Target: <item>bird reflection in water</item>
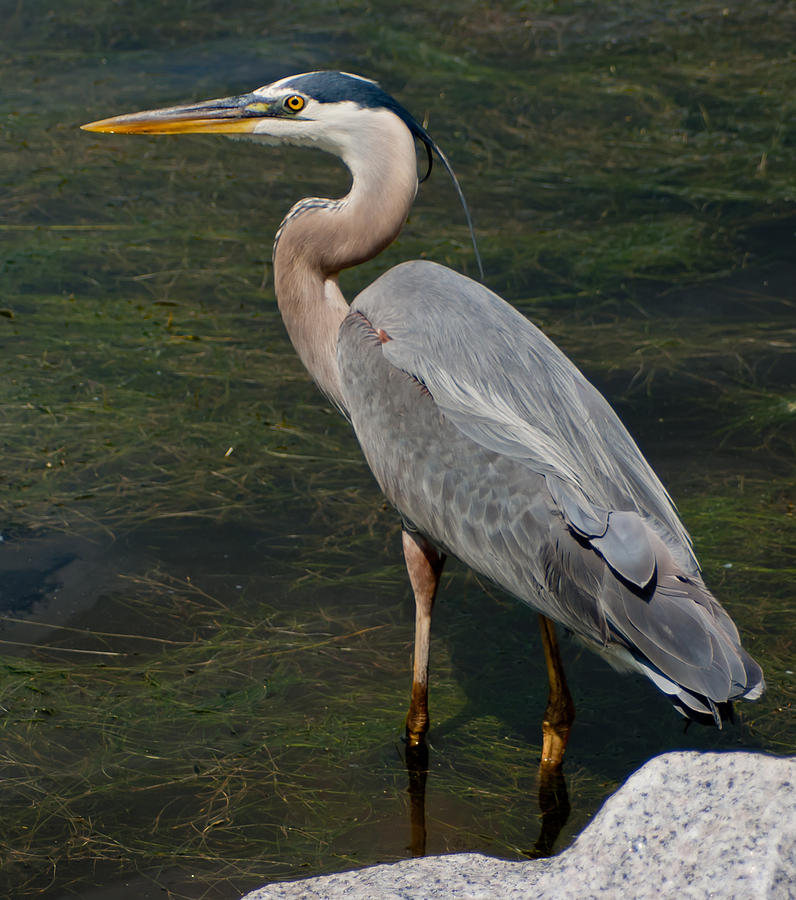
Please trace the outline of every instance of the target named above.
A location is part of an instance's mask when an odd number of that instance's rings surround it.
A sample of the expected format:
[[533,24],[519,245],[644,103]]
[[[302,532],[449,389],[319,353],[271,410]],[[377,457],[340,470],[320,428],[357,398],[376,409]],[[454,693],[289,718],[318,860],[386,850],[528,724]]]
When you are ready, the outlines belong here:
[[[533,847],[524,852],[528,858],[541,858],[553,855],[557,838],[567,821],[571,810],[566,784],[561,765],[547,765],[541,764],[538,773],[538,801],[541,818],[539,835]],[[410,823],[410,842],[409,847],[412,857],[425,856],[427,839],[425,804],[426,785],[429,772],[429,749],[426,740],[415,744],[407,743],[405,747],[405,761],[408,777],[408,787]]]
[[410,803],[410,849],[412,857],[423,857],[426,852],[426,838],[425,795],[429,766],[429,753],[427,741],[423,741],[415,744],[407,744],[405,748],[405,760],[408,776],[408,792]]

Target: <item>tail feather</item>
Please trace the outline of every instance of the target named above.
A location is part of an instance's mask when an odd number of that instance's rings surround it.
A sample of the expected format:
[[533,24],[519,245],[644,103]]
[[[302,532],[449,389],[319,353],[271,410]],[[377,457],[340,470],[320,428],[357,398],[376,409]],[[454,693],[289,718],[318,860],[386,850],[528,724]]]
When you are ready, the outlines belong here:
[[699,576],[683,574],[666,546],[657,536],[651,535],[656,557],[656,574],[646,587],[641,588],[624,580],[607,566],[604,571],[601,598],[612,637],[631,654],[637,669],[647,676],[671,701],[679,711],[689,718],[721,728],[722,721],[732,717],[732,701],[741,698],[753,700],[761,696],[765,686],[761,668],[741,646],[736,627],[728,615],[707,589]]
[[741,695],[744,699],[752,701],[760,698],[765,690],[765,682],[762,670],[758,663],[748,654],[742,650],[743,659],[746,673],[746,689]]
[[[646,660],[634,654],[634,661],[637,669],[650,679],[661,692],[668,695],[675,708],[685,717],[705,725],[714,725],[721,730],[724,721],[733,721],[733,700],[741,698],[752,700],[757,699],[765,689],[762,679],[749,691],[735,695],[731,699],[716,701],[710,697],[692,692],[663,675]],[[749,658],[753,665],[758,665]]]

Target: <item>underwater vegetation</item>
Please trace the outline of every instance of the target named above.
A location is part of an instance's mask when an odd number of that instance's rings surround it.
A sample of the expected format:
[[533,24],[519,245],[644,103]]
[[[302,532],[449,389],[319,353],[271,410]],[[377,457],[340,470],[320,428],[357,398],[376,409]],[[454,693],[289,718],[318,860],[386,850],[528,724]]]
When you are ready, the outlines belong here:
[[[671,492],[692,535],[708,583],[739,625],[746,647],[764,667],[769,691],[720,733],[683,726],[653,689],[616,675],[574,644],[563,647],[578,714],[564,767],[573,811],[557,848],[574,838],[608,793],[651,755],[676,747],[794,751],[793,680],[794,549],[796,190],[794,158],[796,14],[792,4],[528,2],[453,2],[430,17],[426,4],[126,0],[119,2],[11,3],[0,52],[0,347],[0,771],[4,782],[0,894],[60,896],[106,883],[181,897],[232,897],[269,879],[295,877],[409,856],[409,804],[400,737],[410,681],[413,609],[399,554],[400,524],[381,499],[349,429],[307,379],[284,334],[272,291],[270,253],[279,217],[300,196],[342,194],[347,176],[333,159],[307,151],[287,154],[215,138],[99,140],[77,126],[105,115],[241,91],[291,72],[333,66],[377,78],[421,119],[451,159],[472,209],[489,285],[534,319],[608,396]],[[433,626],[431,760],[427,791],[428,852],[471,849],[519,857],[537,838],[536,779],[545,679],[534,614],[455,564],[444,575]],[[420,255],[475,274],[466,225],[446,179],[434,172],[396,245],[341,280],[348,297],[390,265]]]

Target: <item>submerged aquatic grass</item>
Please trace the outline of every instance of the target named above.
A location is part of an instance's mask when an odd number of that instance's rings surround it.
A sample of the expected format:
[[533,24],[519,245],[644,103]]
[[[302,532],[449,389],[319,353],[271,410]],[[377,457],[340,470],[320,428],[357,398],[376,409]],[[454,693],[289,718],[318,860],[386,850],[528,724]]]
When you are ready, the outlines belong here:
[[[574,645],[565,649],[578,711],[566,768],[573,812],[559,846],[571,839],[607,793],[652,754],[679,747],[793,750],[793,667],[794,403],[793,368],[794,86],[793,5],[553,2],[455,2],[430,18],[425,4],[380,9],[360,3],[251,3],[70,0],[55,7],[32,0],[16,6],[4,31],[0,158],[1,373],[0,548],[37,547],[38,536],[64,534],[84,541],[113,576],[76,578],[94,605],[69,619],[47,622],[66,571],[61,559],[29,608],[15,597],[0,621],[0,764],[6,789],[1,840],[3,893],[55,895],[138,875],[181,897],[231,897],[266,879],[293,877],[409,855],[409,816],[400,735],[411,660],[412,610],[400,563],[398,522],[382,503],[349,429],[309,384],[283,333],[272,291],[269,247],[281,215],[300,196],[342,194],[346,173],[320,154],[275,151],[203,137],[178,140],[97,138],[77,131],[79,123],[118,112],[244,90],[291,71],[335,66],[376,77],[422,118],[451,158],[472,206],[489,282],[544,327],[613,401],[677,500],[712,585],[767,673],[767,697],[741,707],[736,729],[681,733],[664,701],[646,686],[614,675]],[[451,564],[435,612],[428,851],[479,849],[517,857],[537,839],[536,770],[544,678],[532,614]],[[393,263],[420,255],[475,273],[465,224],[445,178],[426,183],[398,245],[342,279],[348,296]]]
[[[158,609],[158,628],[178,637],[146,651],[142,634],[105,636],[86,630],[76,644],[85,648],[128,647],[100,662],[56,661],[67,636],[54,640],[41,659],[6,661],[0,674],[4,781],[9,805],[21,811],[3,832],[4,872],[20,893],[43,887],[59,866],[66,868],[88,861],[130,870],[158,864],[190,873],[213,862],[216,871],[205,878],[243,887],[259,878],[295,875],[298,860],[312,871],[367,860],[365,829],[383,824],[386,809],[404,806],[405,777],[395,706],[404,700],[407,636],[401,611],[367,599],[359,587],[355,619],[331,619],[322,607],[296,615],[257,602],[229,608],[196,586],[153,574],[137,604],[141,622]],[[466,808],[473,793],[494,818],[503,804],[516,805],[516,780],[532,790],[535,761],[524,741],[506,737],[495,747],[495,733],[505,726],[496,718],[465,718],[467,725],[457,742],[444,741],[435,751],[435,787]],[[473,786],[484,764],[453,768],[462,743],[487,746],[492,785]],[[444,673],[435,686],[436,701],[451,716],[464,706],[461,690]],[[499,852],[518,852],[507,833],[487,838]],[[404,838],[393,835],[391,858],[403,856]],[[42,851],[58,846],[57,857],[43,867]],[[442,646],[436,656],[441,674],[449,668]],[[451,833],[451,826],[440,821],[437,832]]]

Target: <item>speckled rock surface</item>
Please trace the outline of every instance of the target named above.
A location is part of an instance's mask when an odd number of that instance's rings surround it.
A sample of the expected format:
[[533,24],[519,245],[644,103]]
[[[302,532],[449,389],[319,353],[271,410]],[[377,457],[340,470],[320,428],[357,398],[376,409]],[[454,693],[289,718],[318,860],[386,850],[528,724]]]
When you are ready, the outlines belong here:
[[644,900],[725,898],[735,900],[788,900],[796,896],[796,760],[749,753],[712,753],[676,752],[654,758],[633,775],[608,801],[571,847],[554,859],[512,863],[476,854],[461,854],[413,860],[294,882],[273,883],[247,895],[246,900],[345,898],[400,898],[404,900],[471,900],[532,898],[539,900],[630,898]]

